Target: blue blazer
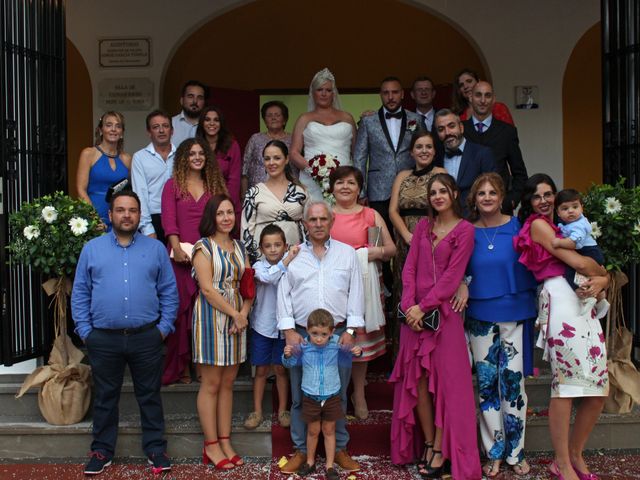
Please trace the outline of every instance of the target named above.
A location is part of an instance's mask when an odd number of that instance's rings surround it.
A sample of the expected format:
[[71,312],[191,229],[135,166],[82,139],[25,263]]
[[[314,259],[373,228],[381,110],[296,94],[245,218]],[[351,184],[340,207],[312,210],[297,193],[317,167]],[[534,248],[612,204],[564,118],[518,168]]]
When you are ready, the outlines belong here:
[[[490,148],[474,143],[469,140],[466,140],[456,182],[460,191],[459,199],[465,212],[467,212],[466,201],[470,189],[474,181],[480,174],[490,172],[497,172],[495,160],[493,153]],[[444,157],[435,161],[436,165],[444,168]]]

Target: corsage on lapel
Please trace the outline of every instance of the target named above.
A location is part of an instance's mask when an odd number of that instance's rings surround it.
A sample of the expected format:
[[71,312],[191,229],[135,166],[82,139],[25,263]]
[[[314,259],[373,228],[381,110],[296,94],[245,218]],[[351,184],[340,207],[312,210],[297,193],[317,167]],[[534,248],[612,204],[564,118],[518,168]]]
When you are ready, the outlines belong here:
[[417,121],[415,120],[409,120],[407,124],[406,129],[407,131],[413,133],[417,128]]

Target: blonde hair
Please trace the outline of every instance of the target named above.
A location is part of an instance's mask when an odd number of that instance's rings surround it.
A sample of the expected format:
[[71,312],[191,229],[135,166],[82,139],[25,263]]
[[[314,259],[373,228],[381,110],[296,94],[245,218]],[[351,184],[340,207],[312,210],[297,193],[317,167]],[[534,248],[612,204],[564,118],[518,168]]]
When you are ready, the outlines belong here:
[[[106,111],[100,118],[98,124],[95,129],[94,134],[94,146],[99,146],[103,139],[102,130],[105,118],[111,116],[116,118],[122,127],[123,134],[125,130],[125,119],[123,114],[119,112],[115,111]],[[123,151],[124,135],[117,141],[116,151],[118,155]]]

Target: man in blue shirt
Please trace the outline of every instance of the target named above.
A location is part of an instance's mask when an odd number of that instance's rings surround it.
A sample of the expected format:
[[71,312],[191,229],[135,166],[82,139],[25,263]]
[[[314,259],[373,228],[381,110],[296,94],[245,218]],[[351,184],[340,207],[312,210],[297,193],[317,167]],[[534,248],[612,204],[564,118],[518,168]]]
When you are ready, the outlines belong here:
[[85,468],[85,475],[97,475],[110,465],[114,454],[118,430],[118,404],[125,366],[129,366],[140,411],[143,436],[143,448],[154,473],[170,470],[171,466],[166,453],[166,441],[163,437],[164,421],[160,391],[163,362],[163,339],[172,332],[178,306],[176,282],[167,252],[161,243],[137,232],[140,220],[140,200],[133,191],[120,191],[112,197],[109,213],[113,231],[89,241],[83,248],[78,262],[71,300],[72,311],[77,333],[85,343],[92,370],[94,383],[93,432],[90,459]]

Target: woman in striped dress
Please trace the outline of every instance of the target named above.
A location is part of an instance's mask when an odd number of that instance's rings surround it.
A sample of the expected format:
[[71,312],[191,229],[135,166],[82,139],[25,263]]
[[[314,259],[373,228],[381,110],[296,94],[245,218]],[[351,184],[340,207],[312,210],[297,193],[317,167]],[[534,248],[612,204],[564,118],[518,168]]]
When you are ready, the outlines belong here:
[[204,435],[203,464],[213,463],[217,469],[230,469],[243,464],[243,460],[235,453],[230,441],[233,393],[233,386],[240,364],[246,360],[246,332],[252,300],[243,300],[240,295],[239,284],[246,267],[250,267],[242,243],[230,238],[235,225],[235,214],[232,200],[226,195],[215,195],[207,202],[199,229],[202,237],[194,247],[193,264],[200,291],[195,303],[193,314],[193,362],[201,365],[202,380],[196,403]]

